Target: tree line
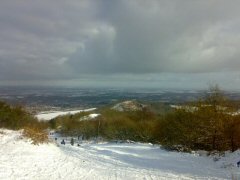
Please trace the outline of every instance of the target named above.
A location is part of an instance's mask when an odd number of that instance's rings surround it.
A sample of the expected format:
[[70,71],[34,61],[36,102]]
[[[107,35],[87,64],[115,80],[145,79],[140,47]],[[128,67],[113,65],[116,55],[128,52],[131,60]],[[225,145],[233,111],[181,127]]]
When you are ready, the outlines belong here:
[[100,110],[101,115],[93,121],[79,121],[80,117],[86,116],[86,113],[75,115],[60,117],[51,121],[52,127],[55,128],[59,128],[60,132],[70,135],[78,135],[80,134],[87,138],[100,137],[110,140],[130,140],[142,142],[148,142],[161,144],[166,148],[175,150],[184,151],[198,150],[200,149],[210,151],[216,150],[221,151],[229,150],[234,151],[240,147],[240,114],[236,113],[238,109],[234,103],[226,97],[225,97],[223,92],[216,86],[214,86],[199,100],[185,104],[182,108],[175,109],[175,110],[161,115],[151,111],[151,109],[145,108],[141,111],[127,112],[120,112],[107,108]]

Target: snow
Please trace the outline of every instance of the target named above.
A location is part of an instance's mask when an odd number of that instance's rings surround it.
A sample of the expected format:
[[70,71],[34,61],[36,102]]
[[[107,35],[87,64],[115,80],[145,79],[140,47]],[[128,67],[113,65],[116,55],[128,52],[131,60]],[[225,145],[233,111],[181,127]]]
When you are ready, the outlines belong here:
[[40,120],[44,120],[47,121],[57,117],[60,116],[69,114],[73,115],[81,112],[87,112],[96,110],[96,108],[92,108],[88,109],[82,110],[66,111],[62,111],[48,112],[42,112],[34,116],[36,117],[36,118]]
[[212,157],[200,156],[196,154],[179,153],[166,151],[155,145],[135,143],[136,144],[124,143],[119,144],[113,143],[103,143],[99,144],[87,142],[82,142],[80,147],[76,146],[71,146],[69,143],[70,137],[66,141],[66,145],[58,145],[62,137],[58,137],[57,143],[52,143],[40,145],[32,145],[30,141],[21,137],[21,132],[0,129],[0,180],[15,179],[34,179],[38,180],[51,179],[87,179],[91,180],[98,179],[170,179],[230,179],[237,176],[238,168],[234,166],[222,168],[223,163],[234,164],[239,157],[239,151],[234,153],[229,153],[224,157],[216,162],[212,161]]
[[99,114],[94,113],[90,114],[81,118],[80,117],[80,121],[89,120],[95,120],[96,117],[100,116],[100,114]]
[[187,111],[188,112],[194,112],[198,110],[198,107],[193,106],[189,106],[185,105],[184,106],[180,105],[170,105],[170,107],[174,109],[181,110],[182,109]]
[[111,109],[122,112],[125,111],[137,111],[141,110],[145,107],[147,106],[142,104],[141,104],[135,101],[125,101],[120,103],[119,103],[113,106]]

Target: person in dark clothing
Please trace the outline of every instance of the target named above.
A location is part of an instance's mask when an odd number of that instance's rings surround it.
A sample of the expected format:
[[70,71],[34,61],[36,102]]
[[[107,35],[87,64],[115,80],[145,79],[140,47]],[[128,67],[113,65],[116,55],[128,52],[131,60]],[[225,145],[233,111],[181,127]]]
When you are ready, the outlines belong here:
[[61,142],[61,144],[65,145],[65,143],[64,138]]
[[74,139],[72,137],[70,143],[73,147],[74,143]]
[[237,167],[240,167],[240,161],[237,162]]

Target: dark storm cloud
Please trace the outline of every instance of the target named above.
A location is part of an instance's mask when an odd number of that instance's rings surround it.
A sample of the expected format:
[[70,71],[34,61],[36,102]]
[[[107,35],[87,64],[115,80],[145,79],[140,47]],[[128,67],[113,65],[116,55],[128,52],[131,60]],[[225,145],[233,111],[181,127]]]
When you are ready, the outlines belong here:
[[102,21],[102,26],[96,26],[96,34],[89,39],[84,45],[85,50],[79,48],[69,60],[68,63],[78,68],[78,72],[103,73],[110,73],[114,72],[125,73],[148,73],[171,72],[209,72],[227,70],[225,71],[239,70],[240,67],[239,54],[238,50],[240,46],[240,24],[238,8],[239,2],[234,0],[230,2],[213,0],[207,1],[144,1],[103,1],[99,5],[99,12],[98,16]]
[[217,72],[222,73],[240,70],[240,10],[240,1],[210,0],[203,1],[185,0],[181,1],[177,0],[168,1],[164,0],[121,0],[117,1],[105,0],[77,0],[67,1],[61,0],[55,1],[5,0],[0,2],[0,80],[42,80],[47,79],[66,80],[87,77],[94,79],[99,74],[107,77],[115,75],[123,76],[126,80],[135,76],[143,77],[149,73],[161,76],[165,73],[206,73]]

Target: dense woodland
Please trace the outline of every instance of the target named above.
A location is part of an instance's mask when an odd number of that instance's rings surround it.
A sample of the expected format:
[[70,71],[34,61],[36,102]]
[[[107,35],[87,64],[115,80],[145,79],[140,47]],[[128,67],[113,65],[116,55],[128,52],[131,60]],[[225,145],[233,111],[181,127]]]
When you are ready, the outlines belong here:
[[101,115],[94,120],[88,121],[80,121],[80,119],[90,113],[85,112],[74,115],[61,116],[47,122],[49,123],[39,122],[28,114],[20,107],[12,107],[2,102],[0,104],[0,127],[15,129],[24,129],[28,136],[35,136],[39,137],[43,136],[42,140],[46,140],[46,128],[54,129],[65,135],[74,136],[84,135],[85,139],[100,137],[106,140],[129,140],[143,142],[148,142],[160,144],[164,147],[171,150],[188,151],[202,149],[200,150],[214,151],[212,150],[222,151],[229,150],[234,151],[240,147],[240,114],[236,113],[238,110],[236,103],[226,98],[219,88],[216,86],[211,88],[203,97],[197,101],[187,103],[179,108],[163,113],[159,113],[146,106],[140,111],[128,111],[120,112],[107,107],[97,110]]

